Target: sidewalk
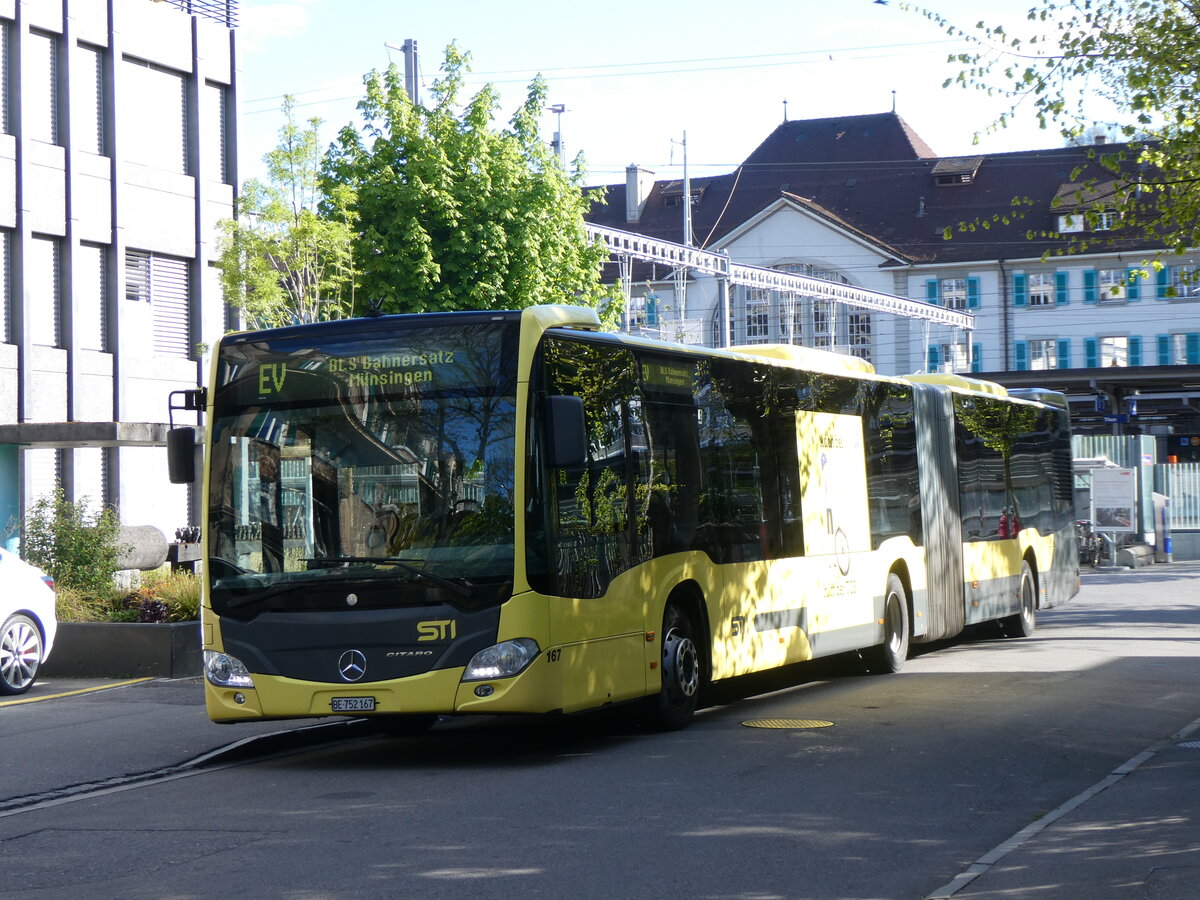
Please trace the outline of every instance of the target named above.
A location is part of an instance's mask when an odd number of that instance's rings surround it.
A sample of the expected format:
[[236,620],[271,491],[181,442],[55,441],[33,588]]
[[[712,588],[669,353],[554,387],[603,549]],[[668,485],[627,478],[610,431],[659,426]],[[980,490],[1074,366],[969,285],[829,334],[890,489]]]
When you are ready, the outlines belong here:
[[1175,735],[1127,762],[1101,781],[981,857],[949,883],[928,895],[929,900],[948,897],[957,900],[990,900],[1035,897],[1051,900],[1116,900],[1195,900],[1200,891],[1200,726],[1199,719]]
[[[960,875],[928,897],[959,900],[991,900],[1036,897],[1040,900],[1190,900],[1200,897],[1200,723],[1198,719],[1123,764],[1106,777],[967,866]],[[1160,581],[1168,591],[1184,586],[1183,601],[1200,604],[1200,560],[1122,570],[1084,570],[1084,583],[1118,588],[1121,583]]]

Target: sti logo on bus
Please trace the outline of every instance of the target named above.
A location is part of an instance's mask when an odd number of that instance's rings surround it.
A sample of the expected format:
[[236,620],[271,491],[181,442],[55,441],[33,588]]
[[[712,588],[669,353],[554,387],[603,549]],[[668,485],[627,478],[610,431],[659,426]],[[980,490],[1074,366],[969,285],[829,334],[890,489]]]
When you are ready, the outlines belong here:
[[418,636],[417,640],[421,642],[441,640],[453,640],[456,636],[456,620],[434,620],[417,623]]
[[260,366],[258,385],[260,394],[277,393],[282,391],[286,374],[286,363],[265,363]]

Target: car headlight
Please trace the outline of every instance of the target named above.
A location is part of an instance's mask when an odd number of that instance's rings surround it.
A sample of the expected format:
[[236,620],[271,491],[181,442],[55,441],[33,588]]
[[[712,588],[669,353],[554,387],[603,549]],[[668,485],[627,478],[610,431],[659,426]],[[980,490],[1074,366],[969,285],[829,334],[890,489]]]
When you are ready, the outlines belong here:
[[519,673],[537,658],[540,652],[537,642],[528,638],[520,638],[502,642],[480,651],[472,659],[466,668],[462,677],[462,681],[474,681],[510,677]]
[[203,654],[204,672],[207,680],[215,686],[233,688],[254,688],[253,682],[248,671],[243,663],[236,658],[218,651],[205,650]]

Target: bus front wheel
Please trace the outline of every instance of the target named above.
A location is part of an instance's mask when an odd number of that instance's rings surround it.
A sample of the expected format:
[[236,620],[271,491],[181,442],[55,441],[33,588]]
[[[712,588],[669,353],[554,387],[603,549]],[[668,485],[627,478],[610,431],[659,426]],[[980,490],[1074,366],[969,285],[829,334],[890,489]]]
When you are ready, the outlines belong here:
[[884,642],[871,648],[862,653],[870,672],[884,674],[896,673],[901,670],[908,655],[910,635],[909,628],[908,597],[903,582],[895,572],[888,575],[885,597],[883,622],[884,628]]
[[664,615],[660,661],[661,687],[658,694],[647,699],[646,720],[649,725],[658,730],[675,730],[687,725],[697,708],[702,677],[702,662],[696,641],[694,624],[687,614],[672,603],[667,608]]

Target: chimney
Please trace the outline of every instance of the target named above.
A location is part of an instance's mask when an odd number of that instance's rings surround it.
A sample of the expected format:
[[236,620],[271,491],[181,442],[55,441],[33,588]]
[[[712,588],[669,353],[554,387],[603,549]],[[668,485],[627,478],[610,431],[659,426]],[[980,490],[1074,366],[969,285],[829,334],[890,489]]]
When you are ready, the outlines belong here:
[[646,200],[654,183],[653,172],[641,168],[635,164],[630,164],[626,170],[626,224],[639,222]]

